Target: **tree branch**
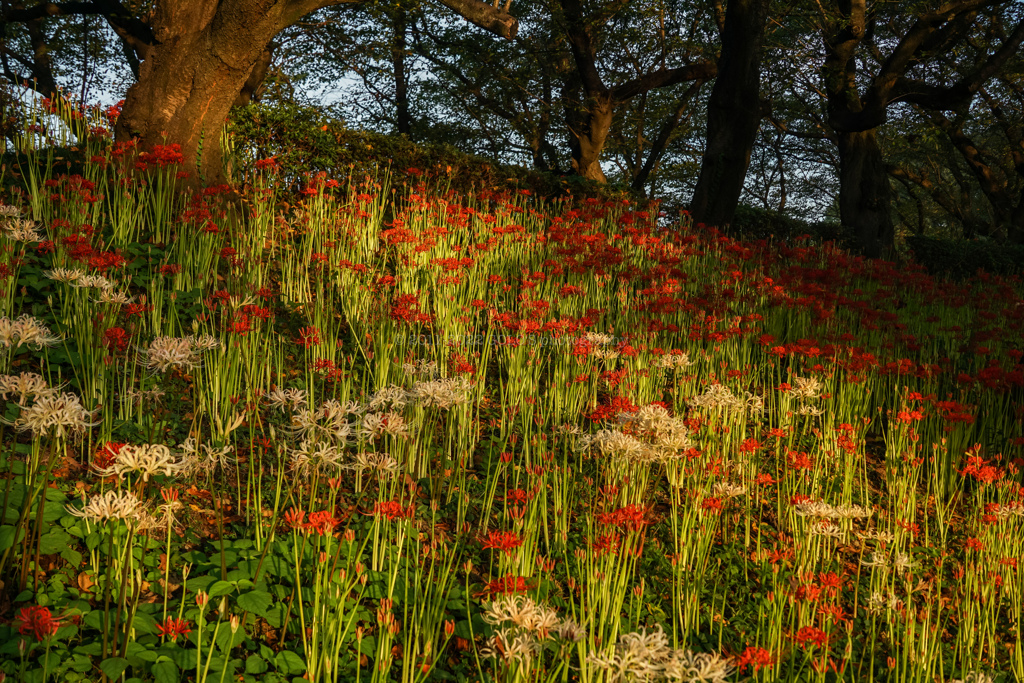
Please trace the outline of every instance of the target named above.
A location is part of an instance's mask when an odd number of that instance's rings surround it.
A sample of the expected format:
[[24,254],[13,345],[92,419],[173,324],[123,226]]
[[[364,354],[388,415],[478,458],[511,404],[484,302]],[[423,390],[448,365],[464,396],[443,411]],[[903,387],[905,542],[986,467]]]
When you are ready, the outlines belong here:
[[660,69],[612,88],[610,92],[613,99],[618,102],[626,101],[639,94],[655,89],[672,86],[682,82],[693,81],[705,81],[715,77],[717,73],[717,64],[713,62],[702,62],[672,69]]

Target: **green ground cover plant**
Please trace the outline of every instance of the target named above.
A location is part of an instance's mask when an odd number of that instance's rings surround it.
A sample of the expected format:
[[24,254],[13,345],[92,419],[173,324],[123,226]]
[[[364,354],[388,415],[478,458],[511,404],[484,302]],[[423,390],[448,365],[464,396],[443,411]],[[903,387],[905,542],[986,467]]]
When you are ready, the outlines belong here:
[[522,190],[455,194],[448,168],[402,168],[400,183],[384,167],[342,177],[310,175],[296,198],[282,193],[275,158],[258,159],[241,195],[224,186],[184,192],[173,146],[146,153],[108,142],[101,120],[67,119],[80,130],[82,168],[66,174],[36,123],[21,138],[19,163],[4,169],[0,271],[0,496],[0,676],[19,681],[890,681],[1007,681],[1024,679],[1022,644],[1024,301],[1019,280],[982,275],[953,286],[911,266],[854,257],[830,243],[739,241],[686,222],[660,226],[657,208],[620,199],[545,200]]

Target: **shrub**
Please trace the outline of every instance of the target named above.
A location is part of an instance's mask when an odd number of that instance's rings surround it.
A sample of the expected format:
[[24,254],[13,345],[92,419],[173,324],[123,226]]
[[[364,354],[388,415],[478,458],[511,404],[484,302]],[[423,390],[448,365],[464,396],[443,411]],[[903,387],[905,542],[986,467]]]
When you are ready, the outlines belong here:
[[990,240],[948,240],[922,236],[907,236],[906,241],[914,256],[915,260],[926,268],[930,274],[944,276],[958,280],[968,279],[980,270],[993,274],[1006,275],[1014,275],[1024,273],[1024,245],[1001,244]]

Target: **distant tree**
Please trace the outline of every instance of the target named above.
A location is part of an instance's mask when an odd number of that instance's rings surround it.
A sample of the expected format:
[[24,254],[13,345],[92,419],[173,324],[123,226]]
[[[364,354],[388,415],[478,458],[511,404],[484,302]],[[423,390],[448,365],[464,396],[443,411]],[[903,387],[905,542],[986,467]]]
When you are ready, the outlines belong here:
[[864,0],[836,0],[823,13],[820,28],[824,49],[822,79],[827,111],[827,123],[834,132],[839,151],[840,215],[842,223],[854,232],[860,248],[867,256],[880,256],[890,253],[894,242],[890,184],[877,130],[886,123],[892,104],[905,101],[936,112],[965,108],[988,80],[996,76],[1024,39],[1024,21],[1018,16],[1012,32],[1000,41],[992,41],[990,49],[977,53],[962,52],[971,62],[963,64],[956,80],[947,80],[950,71],[935,67],[949,51],[961,48],[967,40],[997,29],[1003,22],[1002,13],[1014,16],[1016,3],[996,0],[958,0],[935,6],[929,10],[906,11],[902,5],[868,3]]

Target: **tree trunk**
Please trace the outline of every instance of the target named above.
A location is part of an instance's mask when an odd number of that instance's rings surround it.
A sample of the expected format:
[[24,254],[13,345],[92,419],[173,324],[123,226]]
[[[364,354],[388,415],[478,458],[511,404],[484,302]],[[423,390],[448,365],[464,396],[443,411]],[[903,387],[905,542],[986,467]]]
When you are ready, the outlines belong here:
[[873,258],[887,256],[891,253],[894,243],[894,230],[891,218],[891,190],[888,176],[876,135],[876,130],[838,133],[840,161],[840,217],[843,225],[852,229],[864,255]]
[[712,225],[726,225],[732,221],[740,198],[762,114],[759,97],[761,48],[767,19],[768,0],[729,0],[722,31],[722,47],[717,76],[710,97],[708,107],[706,146],[698,179],[690,209],[694,221]]
[[404,7],[398,6],[393,16],[393,26],[392,59],[395,84],[396,132],[401,135],[411,136],[412,130],[409,102],[408,82],[406,70],[406,49],[407,19]]
[[150,149],[159,144],[179,144],[184,158],[183,169],[190,174],[190,183],[219,184],[225,182],[220,139],[222,127],[232,106],[270,41],[282,28],[298,18],[286,16],[286,4],[270,0],[223,0],[219,3],[199,0],[157,3],[152,26],[157,44],[150,46],[140,67],[140,80],[130,88],[115,130],[117,140],[136,138],[141,148]]
[[274,44],[270,44],[257,61],[244,84],[233,105],[234,107],[244,106],[259,100],[265,90],[265,82],[272,63]]
[[580,117],[580,123],[575,130],[570,129],[572,160],[572,167],[575,174],[600,183],[605,183],[606,179],[600,164],[600,159],[613,119],[614,107],[610,96],[589,98]]

